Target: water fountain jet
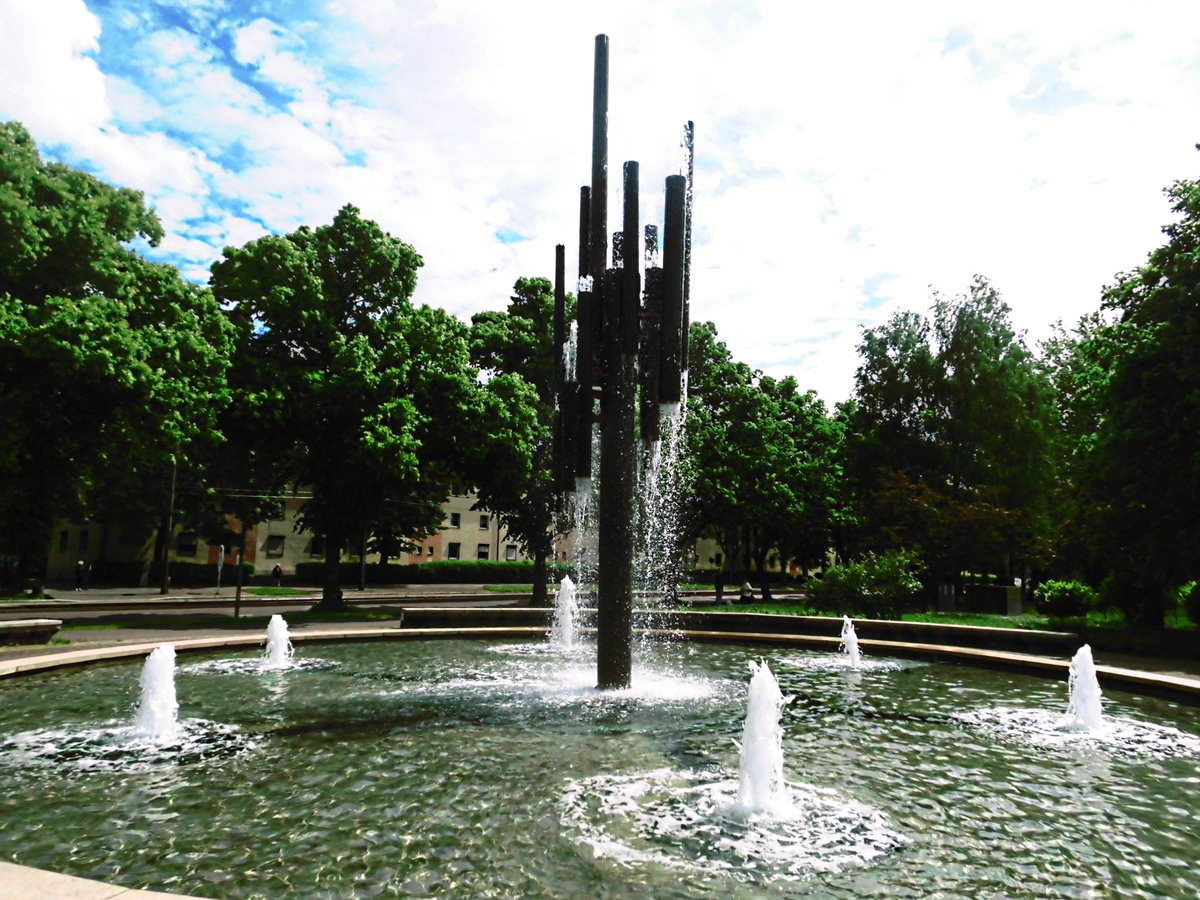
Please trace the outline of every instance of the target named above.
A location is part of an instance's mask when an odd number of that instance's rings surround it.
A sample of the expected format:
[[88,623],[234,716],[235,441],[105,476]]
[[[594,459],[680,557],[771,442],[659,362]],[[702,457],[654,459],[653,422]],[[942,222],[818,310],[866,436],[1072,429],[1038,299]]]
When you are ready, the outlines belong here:
[[844,616],[842,625],[840,650],[845,656],[850,667],[856,669],[861,667],[861,659],[857,635],[853,623],[848,617]]
[[178,707],[175,684],[175,650],[172,644],[163,644],[150,653],[144,665],[140,679],[141,690],[139,707],[131,734],[136,739],[159,744],[169,743],[178,737]]
[[1071,730],[1093,732],[1101,731],[1104,727],[1104,720],[1101,703],[1102,693],[1099,684],[1090,646],[1085,644],[1077,651],[1070,664],[1068,684],[1069,700],[1065,727]]
[[574,648],[577,637],[578,601],[576,584],[567,576],[563,576],[555,599],[553,621],[550,637],[551,644],[556,647],[568,650]]
[[266,669],[285,669],[291,666],[294,650],[289,635],[288,625],[281,615],[273,614],[270,619],[267,630],[266,645],[263,662]]

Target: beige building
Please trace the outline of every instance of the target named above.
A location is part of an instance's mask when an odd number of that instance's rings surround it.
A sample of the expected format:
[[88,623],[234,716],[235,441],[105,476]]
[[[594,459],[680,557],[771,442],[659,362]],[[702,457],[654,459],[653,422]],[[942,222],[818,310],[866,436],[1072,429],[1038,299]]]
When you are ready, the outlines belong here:
[[[133,539],[115,529],[93,523],[76,524],[63,521],[58,527],[50,548],[47,577],[51,581],[72,581],[79,559],[92,563],[95,579],[117,583],[145,582],[154,555],[155,536]],[[477,498],[471,493],[451,496],[443,506],[444,517],[441,530],[421,541],[417,549],[392,560],[400,564],[418,564],[438,560],[471,560],[526,561],[519,544],[500,527],[497,516],[472,508]],[[319,536],[296,529],[299,513],[307,498],[300,495],[284,498],[281,518],[263,521],[249,532],[245,560],[253,565],[254,575],[269,576],[277,564],[287,576],[295,573],[297,564],[323,561],[326,552]],[[221,548],[208,544],[198,533],[176,527],[168,553],[169,561],[216,565]],[[345,561],[359,561],[357,548],[350,547],[342,554]],[[366,563],[379,563],[379,553],[368,553]],[[236,554],[228,553],[223,562],[232,565],[236,563]],[[237,531],[240,525],[230,516],[229,530]],[[565,551],[557,555],[565,560]]]

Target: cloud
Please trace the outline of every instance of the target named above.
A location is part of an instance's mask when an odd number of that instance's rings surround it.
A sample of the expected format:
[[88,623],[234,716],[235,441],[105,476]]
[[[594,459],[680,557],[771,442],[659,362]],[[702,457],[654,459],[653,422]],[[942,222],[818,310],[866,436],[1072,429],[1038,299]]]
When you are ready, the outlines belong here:
[[692,319],[713,321],[736,356],[773,375],[793,374],[831,401],[850,395],[860,332],[899,309],[927,309],[931,286],[951,295],[965,289],[976,272],[988,276],[1012,307],[1014,322],[1034,338],[1059,316],[1069,321],[1097,306],[1102,285],[1157,245],[1168,213],[1159,189],[1194,170],[1192,110],[1200,99],[1200,8],[1093,4],[1086,15],[1045,3],[807,6],[786,2],[616,1],[594,9],[540,0],[485,5],[466,0],[350,0],[166,5],[0,0],[0,42],[1,114],[24,121],[49,155],[145,191],[173,237],[161,250],[198,281],[223,246],[326,221],[350,202],[424,255],[416,299],[463,315],[504,305],[517,276],[551,274],[556,243],[576,258],[578,188],[589,181],[593,37],[610,34],[610,221],[618,222],[620,163],[639,160],[644,222],[660,220],[664,177],[680,170],[680,125],[693,118],[697,142]]

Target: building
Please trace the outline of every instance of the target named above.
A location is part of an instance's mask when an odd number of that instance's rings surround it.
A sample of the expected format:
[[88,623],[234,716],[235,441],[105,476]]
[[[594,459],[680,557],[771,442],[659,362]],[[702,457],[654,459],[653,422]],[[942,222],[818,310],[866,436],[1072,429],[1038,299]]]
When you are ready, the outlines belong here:
[[[78,560],[90,562],[97,581],[146,584],[154,557],[156,540],[154,533],[136,537],[97,523],[74,523],[60,522],[50,546],[46,579],[61,582],[73,581]],[[423,539],[415,550],[390,559],[399,564],[418,564],[438,560],[476,560],[523,561],[528,558],[501,527],[496,516],[473,508],[477,498],[472,492],[452,495],[443,505],[444,518],[441,530]],[[253,565],[254,576],[268,577],[277,564],[287,576],[295,573],[298,564],[322,562],[326,554],[321,537],[296,527],[306,496],[284,497],[281,518],[263,521],[249,531],[244,561]],[[194,531],[176,527],[168,554],[169,562],[216,565],[222,548],[209,544]],[[349,547],[343,553],[344,561],[359,561],[358,548]],[[228,552],[222,563],[236,565],[236,553]],[[379,563],[378,552],[367,553],[366,563]],[[230,516],[229,529],[236,532],[241,526]],[[558,558],[567,558],[564,550]]]

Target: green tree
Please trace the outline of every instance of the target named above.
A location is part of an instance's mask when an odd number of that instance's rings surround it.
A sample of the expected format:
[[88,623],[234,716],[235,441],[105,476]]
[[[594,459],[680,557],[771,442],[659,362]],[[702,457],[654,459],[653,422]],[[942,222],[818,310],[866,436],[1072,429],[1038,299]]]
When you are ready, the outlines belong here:
[[338,566],[343,547],[359,545],[374,530],[413,539],[432,533],[441,521],[440,505],[453,481],[475,482],[481,470],[511,464],[521,478],[520,457],[505,448],[528,441],[529,419],[520,401],[521,386],[499,378],[482,387],[468,357],[467,327],[443,311],[410,303],[421,259],[414,249],[346,205],[329,225],[261,238],[241,248],[229,248],[213,267],[212,284],[238,330],[235,387],[265,444],[275,440],[281,454],[278,463],[289,484],[311,486],[312,497],[301,510],[300,525],[324,538],[326,554],[321,608],[344,609]]
[[1168,242],[1152,252],[1143,266],[1122,275],[1104,291],[1103,305],[1117,320],[1095,330],[1081,350],[1090,393],[1083,406],[1094,403],[1096,431],[1086,478],[1095,524],[1093,554],[1105,563],[1116,582],[1115,598],[1134,622],[1162,628],[1168,591],[1200,575],[1200,520],[1195,513],[1200,503],[1200,181],[1182,180],[1165,190],[1177,219],[1163,229]]
[[931,320],[910,312],[898,314],[882,327],[866,330],[859,351],[863,361],[857,373],[848,465],[862,504],[868,546],[876,549],[907,548],[919,550],[937,576],[957,580],[963,570],[1008,574],[1042,555],[1048,529],[1047,494],[1053,483],[1054,467],[1048,456],[1054,419],[1053,388],[1042,368],[1009,323],[1009,308],[985,279],[977,277],[966,294],[951,301],[935,296]]
[[750,562],[760,575],[763,596],[771,596],[766,574],[773,555],[784,570],[793,558],[806,566],[819,562],[829,545],[838,430],[832,426],[823,404],[813,392],[800,392],[794,378],[772,379],[734,361],[710,322],[691,325],[689,347],[688,456],[690,495],[682,505],[688,512],[688,531],[692,537],[706,531],[717,538],[726,559],[742,558],[747,580],[751,577]]
[[216,411],[224,401],[230,329],[209,291],[183,280],[174,268],[149,262],[125,246],[140,236],[154,246],[164,233],[139,192],[112,186],[66,165],[43,163],[32,138],[19,124],[0,124],[0,417],[6,424],[0,439],[0,547],[20,556],[22,576],[43,571],[51,527],[61,517],[81,519],[116,515],[105,499],[120,498],[125,516],[146,475],[187,456],[197,441],[211,439]]
[[561,531],[559,523],[560,499],[554,483],[553,436],[556,401],[556,366],[553,328],[554,298],[552,282],[544,278],[518,278],[506,311],[485,311],[472,316],[471,341],[471,360],[491,378],[519,378],[532,388],[535,403],[532,411],[537,427],[532,441],[524,446],[530,453],[527,464],[515,470],[489,472],[485,480],[476,485],[480,507],[495,514],[508,533],[533,560],[533,604],[547,605],[547,561],[553,556],[555,536]]

